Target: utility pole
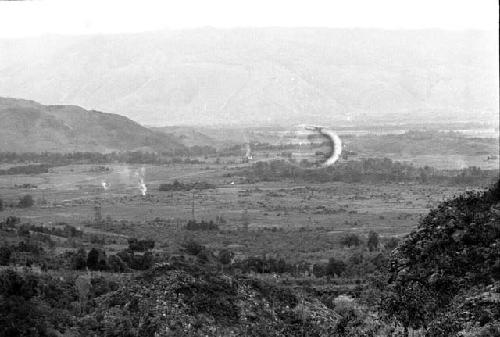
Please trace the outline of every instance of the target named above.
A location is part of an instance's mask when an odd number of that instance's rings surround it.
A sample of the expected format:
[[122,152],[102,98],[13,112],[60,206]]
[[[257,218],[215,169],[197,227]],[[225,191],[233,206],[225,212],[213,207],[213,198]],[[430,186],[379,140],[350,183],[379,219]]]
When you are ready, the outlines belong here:
[[246,231],[248,231],[249,225],[249,219],[248,210],[246,206],[242,215],[243,230]]
[[193,188],[192,193],[192,211],[191,209],[192,220],[195,221],[195,191]]

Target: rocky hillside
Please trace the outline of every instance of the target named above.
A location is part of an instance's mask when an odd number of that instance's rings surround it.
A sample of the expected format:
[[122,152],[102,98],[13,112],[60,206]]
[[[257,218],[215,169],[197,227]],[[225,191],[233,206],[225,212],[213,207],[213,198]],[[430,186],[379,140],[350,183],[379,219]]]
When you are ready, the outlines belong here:
[[68,105],[42,105],[36,102],[26,100],[0,97],[0,118],[1,122],[0,143],[0,151],[29,152],[53,151],[57,152],[90,151],[100,152],[141,150],[146,151],[160,151],[183,147],[173,137],[152,131],[125,117],[119,115],[86,110],[78,106]]
[[121,332],[141,336],[310,336],[327,336],[332,334],[341,316],[316,299],[310,298],[303,301],[297,293],[253,279],[245,279],[217,273],[195,265],[165,264],[152,270],[129,285],[100,298],[97,308],[86,320],[96,320],[96,330],[89,329],[88,334],[96,333],[101,335],[113,330],[117,337]]
[[486,334],[490,331],[500,332],[500,247],[500,182],[484,193],[468,193],[442,203],[425,217],[417,228],[392,254],[389,288],[392,292],[385,301],[386,310],[405,326],[416,328],[427,327],[427,336],[498,336],[498,334]]

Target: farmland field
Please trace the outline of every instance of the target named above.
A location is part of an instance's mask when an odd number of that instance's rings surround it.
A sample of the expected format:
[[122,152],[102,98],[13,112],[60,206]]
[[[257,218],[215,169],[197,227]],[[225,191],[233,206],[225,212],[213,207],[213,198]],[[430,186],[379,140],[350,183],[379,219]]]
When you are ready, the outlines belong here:
[[[329,256],[345,233],[355,233],[365,238],[370,230],[374,230],[383,238],[403,236],[414,227],[421,215],[426,214],[431,206],[461,192],[464,187],[455,187],[414,183],[369,184],[336,182],[320,184],[307,184],[290,181],[246,183],[244,179],[225,176],[235,168],[221,165],[128,165],[108,164],[105,170],[97,171],[93,165],[71,165],[52,168],[47,174],[0,176],[0,191],[5,204],[14,203],[24,194],[31,194],[37,203],[30,209],[6,208],[2,216],[14,215],[32,223],[47,224],[63,222],[92,231],[106,232],[142,238],[153,239],[170,251],[175,251],[188,237],[215,249],[231,247],[239,254],[250,255],[259,255],[264,252],[289,259],[321,260]],[[170,183],[176,179],[182,182],[205,181],[216,187],[206,190],[161,192],[157,189],[161,183]],[[185,223],[192,217],[193,199],[195,220],[221,220],[218,231],[188,231],[184,229]],[[98,224],[94,223],[94,208],[98,204],[102,209],[102,217],[108,220]],[[140,172],[142,172],[148,190],[146,195],[142,196],[138,186]],[[18,188],[22,184],[33,184],[32,188]],[[105,181],[106,190],[102,185]]]

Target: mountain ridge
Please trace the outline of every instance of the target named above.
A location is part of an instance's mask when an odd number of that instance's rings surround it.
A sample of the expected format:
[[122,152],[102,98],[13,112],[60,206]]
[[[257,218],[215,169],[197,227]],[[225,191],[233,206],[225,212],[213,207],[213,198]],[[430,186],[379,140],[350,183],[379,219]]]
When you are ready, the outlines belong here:
[[43,105],[31,100],[26,100],[15,98],[0,97],[0,118],[2,122],[2,132],[0,132],[0,151],[7,152],[62,152],[83,151],[96,152],[129,151],[139,150],[148,151],[158,151],[184,147],[173,137],[150,130],[124,116],[92,110],[87,110],[75,105]]
[[462,32],[435,30],[411,31],[393,31],[357,29],[286,28],[225,29],[204,28],[191,30],[150,32],[125,35],[105,35],[71,37],[53,36],[31,39],[0,41],[0,95],[33,98],[44,103],[58,104],[71,102],[88,108],[122,114],[140,123],[155,126],[232,124],[237,125],[245,124],[258,125],[293,123],[334,124],[368,120],[394,122],[406,121],[465,120],[493,120],[498,113],[498,79],[496,75],[498,54],[495,34],[481,31],[466,31]]

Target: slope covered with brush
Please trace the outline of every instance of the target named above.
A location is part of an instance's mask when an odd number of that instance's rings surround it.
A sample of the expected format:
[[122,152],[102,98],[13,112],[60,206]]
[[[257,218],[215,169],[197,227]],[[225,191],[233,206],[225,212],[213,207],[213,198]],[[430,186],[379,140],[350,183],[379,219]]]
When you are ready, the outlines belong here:
[[332,335],[339,320],[340,316],[316,298],[303,299],[295,292],[253,279],[224,275],[197,265],[180,263],[158,266],[117,291],[108,294],[99,299],[96,310],[80,321],[80,330],[90,335],[122,336],[125,332],[132,336],[315,336],[325,336]]
[[470,192],[443,203],[429,213],[420,223],[417,229],[410,234],[405,241],[394,250],[391,260],[389,285],[391,292],[385,302],[387,312],[404,325],[415,328],[425,328],[428,336],[489,336],[489,331],[500,333],[500,236],[500,188],[498,183],[486,192]]

